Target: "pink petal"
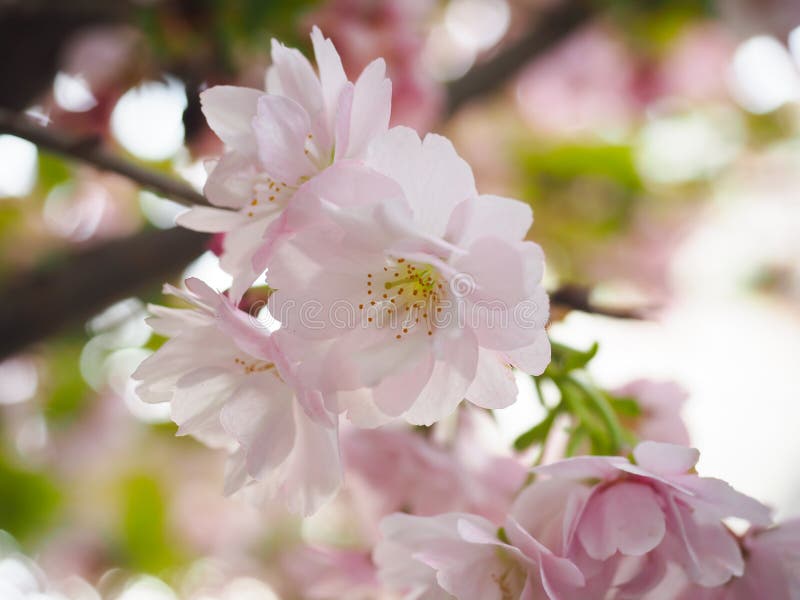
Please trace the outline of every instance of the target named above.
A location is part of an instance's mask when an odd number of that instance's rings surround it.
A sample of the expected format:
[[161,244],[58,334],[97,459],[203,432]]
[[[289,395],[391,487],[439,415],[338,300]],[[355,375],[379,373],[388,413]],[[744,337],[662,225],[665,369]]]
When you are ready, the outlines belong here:
[[483,348],[479,348],[478,364],[475,378],[470,385],[465,395],[466,399],[476,405],[485,408],[497,409],[509,406],[516,401],[518,391],[513,372],[498,353]]
[[265,95],[258,102],[257,113],[252,122],[252,127],[255,133],[259,158],[265,170],[277,181],[295,185],[300,179],[313,173],[315,169],[305,154],[305,145],[311,126],[308,113],[296,102],[288,98],[280,96]]
[[449,337],[443,341],[443,357],[437,360],[429,380],[404,416],[409,423],[420,425],[430,425],[452,413],[464,397],[476,373],[478,358],[478,349],[477,342],[471,332],[465,329],[460,331],[460,335]]
[[481,195],[466,200],[459,204],[455,209],[448,224],[446,238],[457,245],[466,247],[480,238],[490,236],[497,237],[510,241],[520,241],[524,239],[533,221],[532,211],[529,205],[520,201],[502,197],[489,195]]
[[579,456],[561,460],[557,462],[536,467],[531,471],[537,474],[548,475],[556,478],[577,479],[615,479],[618,474],[618,466],[628,464],[628,460],[622,457],[598,456]]
[[407,200],[413,209],[415,221],[425,233],[440,237],[444,235],[453,210],[461,202],[476,195],[474,179],[469,165],[458,155],[450,142],[442,136],[430,134],[422,142],[414,130],[404,127],[394,127],[375,141],[370,147],[367,164],[394,179],[402,186]]
[[618,551],[623,554],[637,556],[645,554],[655,548],[663,539],[666,529],[665,517],[654,492],[650,487],[638,483],[620,482],[596,494],[586,507],[577,530],[577,535],[588,555],[599,560],[606,560]]
[[391,81],[385,77],[385,64],[383,59],[376,59],[367,66],[356,81],[353,91],[349,131],[346,156],[350,158],[364,158],[367,153],[367,148],[371,141],[387,131],[390,117],[392,88]]
[[525,373],[532,375],[539,375],[544,372],[551,359],[551,348],[549,338],[545,331],[541,331],[537,336],[534,342],[529,345],[524,347],[506,351],[505,353],[510,363]]
[[644,469],[662,475],[670,475],[685,474],[695,466],[699,458],[699,451],[693,448],[689,448],[661,442],[645,441],[637,445],[633,452],[636,463]]
[[216,86],[203,91],[200,95],[202,109],[210,127],[227,146],[249,156],[254,156],[256,152],[256,146],[251,123],[256,113],[258,100],[265,95],[263,91],[248,88],[232,86]]
[[[318,67],[323,99],[325,107],[327,125],[326,130],[330,135],[334,130],[334,121],[340,96],[348,82],[339,55],[330,39],[325,38],[319,28],[314,26],[311,33],[311,37],[315,56]],[[329,147],[332,140],[318,140],[324,147]]]
[[195,206],[177,216],[176,224],[195,231],[212,233],[223,232],[228,232],[243,225],[249,221],[239,213],[229,210],[200,206]]
[[213,205],[226,208],[240,209],[248,205],[253,198],[256,173],[256,164],[255,135],[251,130],[251,121],[247,123],[253,142],[253,151],[250,155],[235,151],[225,153],[216,163],[210,172],[203,190],[204,194]]
[[[220,417],[223,426],[246,450],[247,474],[257,479],[263,477],[266,470],[273,469],[287,457],[295,442],[295,433],[292,408],[293,400],[291,392],[285,385],[281,385],[275,377],[259,377],[261,386],[270,386],[262,391],[253,387],[243,387],[235,394],[222,410]],[[276,381],[270,383],[271,378]]]
[[271,50],[274,74],[280,83],[280,94],[300,105],[309,117],[313,118],[323,111],[324,105],[320,81],[309,61],[299,50],[287,47],[273,38]]

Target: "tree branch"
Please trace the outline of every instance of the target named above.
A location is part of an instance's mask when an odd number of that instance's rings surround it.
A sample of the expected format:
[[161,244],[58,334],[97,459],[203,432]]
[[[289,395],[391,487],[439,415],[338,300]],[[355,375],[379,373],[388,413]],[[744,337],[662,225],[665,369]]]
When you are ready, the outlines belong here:
[[145,230],[127,238],[114,240],[62,257],[55,263],[9,278],[0,293],[0,360],[17,352],[29,345],[43,340],[67,327],[79,324],[115,302],[130,296],[146,292],[174,275],[201,253],[207,242],[209,236],[184,229]]
[[505,48],[492,58],[484,63],[477,65],[461,78],[450,83],[447,90],[447,101],[445,113],[451,115],[467,102],[491,93],[510,79],[533,58],[551,48],[589,20],[595,13],[585,0],[564,0],[551,10],[537,17],[523,36]]
[[82,139],[35,124],[23,115],[0,108],[0,133],[10,134],[27,140],[35,144],[40,148],[60,155],[68,159],[77,160],[87,163],[101,170],[113,172],[123,176],[156,193],[170,198],[183,204],[192,205],[196,204],[209,205],[204,196],[179,180],[162,175],[150,169],[142,167],[101,149],[95,139]]
[[573,310],[597,315],[620,319],[646,319],[645,310],[630,308],[614,308],[597,305],[590,300],[591,289],[571,284],[566,284],[554,290],[549,295],[551,304],[557,309]]

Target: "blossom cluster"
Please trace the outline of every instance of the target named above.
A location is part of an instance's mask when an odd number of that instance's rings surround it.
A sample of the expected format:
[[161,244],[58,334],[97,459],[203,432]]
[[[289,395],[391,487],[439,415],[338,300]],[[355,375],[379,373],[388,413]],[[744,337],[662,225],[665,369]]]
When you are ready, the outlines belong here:
[[[579,456],[540,464],[529,471],[513,457],[478,455],[471,432],[480,409],[500,409],[515,403],[518,393],[512,368],[536,377],[547,371],[565,396],[546,418],[546,433],[563,413],[580,408],[584,385],[570,373],[591,357],[549,368],[552,350],[546,332],[550,306],[541,282],[545,261],[540,247],[526,239],[533,219],[529,205],[512,199],[478,193],[472,171],[445,137],[390,126],[391,85],[381,59],[371,62],[354,82],[348,79],[333,44],[315,27],[311,35],[317,69],[299,52],[274,41],[265,91],[231,86],[209,88],[200,97],[209,125],[226,146],[226,154],[210,164],[205,193],[212,207],[194,207],[177,219],[181,226],[222,235],[220,264],[233,278],[229,291],[215,290],[196,278],[164,289],[189,307],[152,307],[151,328],[168,340],[134,373],[143,401],[169,403],[178,432],[229,452],[225,489],[260,501],[279,500],[293,513],[310,516],[337,494],[346,467],[364,487],[377,492],[371,508],[380,522],[374,553],[309,551],[306,558],[337,579],[315,581],[314,597],[348,598],[348,584],[373,598],[388,593],[429,599],[749,598],[769,584],[769,598],[796,598],[799,531],[794,522],[774,527],[769,509],[719,480],[700,477],[694,468],[699,457],[675,412],[683,399],[670,386],[655,388],[639,381],[618,393],[640,397],[637,428],[645,438],[629,456]],[[610,431],[596,435],[591,416],[573,430],[612,453],[630,448],[606,398],[586,392]],[[407,427],[440,424],[456,414],[462,428],[447,447]],[[242,300],[266,272],[266,307]],[[740,537],[728,525],[729,518],[745,519],[752,527]],[[582,449],[578,435],[566,447]],[[526,434],[532,444],[541,427]]]
[[[458,512],[426,517],[398,513],[383,520],[383,539],[374,552],[379,578],[391,588],[405,591],[409,597],[475,599],[535,598],[564,599],[628,598],[737,599],[765,597],[786,599],[795,598],[798,587],[796,568],[800,548],[796,521],[771,528],[770,510],[755,500],[736,491],[721,480],[697,476],[694,468],[699,456],[695,449],[657,442],[641,442],[630,457],[579,456],[532,469],[536,479],[519,494],[504,521],[498,524],[478,515]],[[723,521],[732,516],[748,521],[752,527],[740,538]]]
[[[224,234],[220,264],[233,276],[232,288],[221,294],[198,280],[187,280],[185,290],[166,288],[192,306],[186,310],[154,306],[151,327],[169,340],[137,370],[138,394],[147,402],[169,402],[180,432],[232,451],[225,484],[229,493],[244,488],[256,498],[280,498],[292,511],[308,516],[334,495],[342,479],[338,430],[341,418],[358,427],[374,427],[398,420],[427,426],[451,414],[464,399],[486,409],[513,404],[517,396],[511,365],[533,375],[543,372],[551,353],[544,327],[548,319],[548,300],[541,283],[544,262],[540,247],[525,239],[533,219],[529,205],[515,200],[478,193],[471,169],[445,137],[429,133],[423,140],[409,127],[389,128],[391,88],[382,59],[375,60],[351,83],[331,42],[315,27],[311,36],[318,70],[297,50],[272,41],[272,64],[266,76],[266,91],[230,86],[216,86],[202,93],[202,105],[209,124],[228,149],[211,167],[204,191],[212,207],[194,207],[179,217],[178,224],[197,230]],[[270,290],[268,319],[239,309],[242,297],[266,270]]]

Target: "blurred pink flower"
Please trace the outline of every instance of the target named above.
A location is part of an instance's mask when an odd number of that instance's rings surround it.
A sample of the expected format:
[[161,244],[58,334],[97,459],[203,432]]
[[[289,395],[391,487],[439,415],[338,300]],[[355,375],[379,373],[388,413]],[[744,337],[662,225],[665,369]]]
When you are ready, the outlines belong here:
[[425,21],[430,18],[435,6],[434,0],[391,0],[378,2],[374,0],[334,0],[326,3],[311,15],[310,20],[320,25],[335,43],[341,55],[346,72],[351,73],[361,71],[372,58],[383,57],[387,63],[387,72],[393,83],[392,110],[391,124],[411,126],[421,133],[430,129],[436,122],[444,100],[443,87],[426,74],[421,64],[421,54],[424,43]]
[[769,598],[769,600],[795,600],[800,589],[800,520],[794,519],[768,529],[756,527],[750,529],[742,538],[741,545],[745,554],[745,566],[743,575],[733,578],[727,585],[713,589],[705,589],[689,586],[680,596],[679,600],[749,600],[757,598]]
[[662,382],[641,379],[636,380],[616,389],[612,393],[619,397],[631,397],[637,402],[641,411],[640,415],[630,420],[629,427],[642,440],[668,443],[686,446],[690,444],[689,434],[680,413],[688,395],[685,389],[673,382]]
[[659,66],[657,75],[660,94],[673,96],[694,101],[720,101],[729,97],[726,76],[729,64],[736,47],[736,41],[731,33],[718,24],[709,22],[698,24],[685,28],[680,34]]
[[420,517],[397,513],[384,518],[381,527],[383,538],[373,553],[380,580],[391,589],[404,592],[404,598],[427,598],[444,600],[451,597],[461,600],[491,600],[548,598],[554,600],[561,598],[575,598],[576,590],[586,584],[583,575],[571,561],[555,555],[528,532],[512,516],[506,521],[502,540],[495,524],[479,516],[461,513],[449,513],[433,517]]
[[288,554],[281,563],[298,589],[301,597],[316,600],[377,600],[389,597],[382,592],[376,574],[375,567],[368,552],[353,550],[328,548],[316,546],[303,546]]
[[377,516],[381,517],[394,512],[404,510],[413,514],[427,516],[454,511],[470,512],[500,522],[507,512],[515,495],[527,476],[526,469],[512,457],[492,453],[483,446],[479,430],[486,415],[466,409],[459,413],[459,429],[454,440],[449,444],[439,442],[432,437],[407,429],[385,427],[373,430],[352,430],[343,436],[342,442],[345,465],[352,478],[364,483],[364,489],[357,490],[357,496],[366,495],[377,499]]
[[533,127],[546,133],[561,135],[577,134],[602,130],[617,130],[627,128],[636,115],[639,105],[635,92],[636,81],[636,63],[622,42],[618,40],[613,32],[603,26],[591,26],[583,29],[571,36],[554,49],[525,68],[518,80],[517,100],[523,115]]

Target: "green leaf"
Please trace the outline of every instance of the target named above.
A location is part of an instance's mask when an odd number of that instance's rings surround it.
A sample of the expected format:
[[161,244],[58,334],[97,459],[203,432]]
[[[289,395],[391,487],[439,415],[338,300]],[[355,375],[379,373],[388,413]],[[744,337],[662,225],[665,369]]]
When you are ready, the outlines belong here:
[[549,411],[545,418],[536,425],[516,438],[513,445],[517,451],[523,451],[535,444],[540,444],[544,443],[548,436],[558,412],[560,412],[560,408]]
[[610,394],[606,393],[605,394],[615,412],[626,417],[636,417],[640,416],[642,412],[639,404],[634,397],[616,397]]
[[551,341],[552,355],[551,363],[544,374],[551,378],[555,379],[574,370],[584,369],[597,353],[599,346],[596,341],[587,351],[577,350],[556,342]]

